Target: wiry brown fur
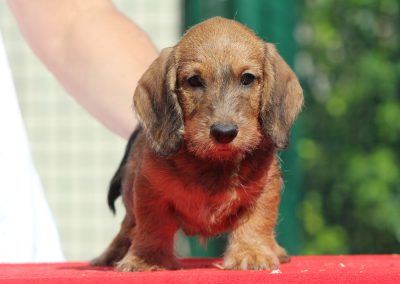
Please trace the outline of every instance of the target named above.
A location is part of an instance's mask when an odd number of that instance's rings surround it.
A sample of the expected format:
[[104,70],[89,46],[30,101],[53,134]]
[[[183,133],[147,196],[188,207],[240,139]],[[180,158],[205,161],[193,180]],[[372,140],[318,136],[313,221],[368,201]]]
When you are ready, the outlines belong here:
[[[173,249],[174,233],[181,227],[187,235],[199,235],[205,238],[228,231],[232,231],[224,258],[224,269],[274,269],[289,259],[284,249],[276,243],[274,233],[282,184],[281,172],[276,157],[276,149],[283,148],[287,145],[290,128],[300,110],[303,100],[301,88],[294,74],[278,54],[274,46],[264,42],[255,36],[253,32],[237,22],[221,18],[213,18],[190,29],[175,47],[163,50],[160,56],[144,74],[134,94],[134,104],[143,129],[131,149],[130,157],[123,169],[122,195],[127,212],[119,233],[105,252],[91,263],[99,265],[115,265],[118,271],[139,271],[178,268]],[[238,135],[229,143],[216,143],[210,134],[210,127],[216,123],[228,123],[238,125]],[[248,85],[241,84],[241,75],[248,72],[255,76],[255,81]],[[203,82],[203,87],[192,87],[187,80],[196,74]]]

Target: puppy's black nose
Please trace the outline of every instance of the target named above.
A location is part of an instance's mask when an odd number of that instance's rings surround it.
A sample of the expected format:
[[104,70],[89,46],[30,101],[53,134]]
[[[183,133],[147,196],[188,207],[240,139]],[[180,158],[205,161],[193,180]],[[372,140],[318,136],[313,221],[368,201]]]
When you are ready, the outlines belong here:
[[211,126],[211,134],[214,139],[217,143],[225,144],[229,143],[237,136],[238,132],[238,128],[236,125],[232,124],[215,124]]

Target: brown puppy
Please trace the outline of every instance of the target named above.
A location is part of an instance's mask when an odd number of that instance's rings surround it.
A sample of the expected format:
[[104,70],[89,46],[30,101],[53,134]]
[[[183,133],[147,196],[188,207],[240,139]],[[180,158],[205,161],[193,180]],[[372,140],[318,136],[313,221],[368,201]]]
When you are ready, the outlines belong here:
[[274,235],[282,184],[281,174],[275,151],[287,147],[289,131],[303,104],[302,90],[294,73],[279,55],[273,45],[263,42],[250,30],[237,22],[217,17],[206,21],[189,30],[175,47],[164,49],[140,80],[134,95],[134,105],[142,127],[135,132],[128,145],[126,154],[111,184],[109,195],[109,204],[113,209],[113,203],[120,192],[121,183],[126,215],[119,233],[104,253],[91,263],[98,265],[115,265],[118,271],[140,271],[178,268],[173,250],[174,233],[181,227],[187,235],[198,235],[205,238],[231,230],[229,242],[224,258],[224,268],[229,269],[274,269],[290,258],[277,243]]

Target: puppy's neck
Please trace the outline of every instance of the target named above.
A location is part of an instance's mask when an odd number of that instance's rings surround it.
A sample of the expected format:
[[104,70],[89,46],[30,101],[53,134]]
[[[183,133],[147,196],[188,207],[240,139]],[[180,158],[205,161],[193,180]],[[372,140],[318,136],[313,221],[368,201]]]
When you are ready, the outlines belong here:
[[263,178],[266,170],[270,167],[271,163],[275,156],[275,147],[271,144],[266,144],[254,149],[252,152],[244,154],[231,160],[216,160],[199,158],[183,147],[178,154],[173,157],[169,158],[170,168],[182,179],[200,184],[205,188],[212,193],[217,193],[230,188],[235,188],[240,185],[244,185],[259,181]]

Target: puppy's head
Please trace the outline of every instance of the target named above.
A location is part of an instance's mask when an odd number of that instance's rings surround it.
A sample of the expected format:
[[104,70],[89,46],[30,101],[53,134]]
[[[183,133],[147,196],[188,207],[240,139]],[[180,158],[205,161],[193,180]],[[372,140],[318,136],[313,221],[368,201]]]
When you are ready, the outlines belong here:
[[251,31],[237,22],[221,18],[213,18],[198,25],[189,30],[175,47],[163,50],[140,80],[134,95],[134,104],[140,120],[145,129],[152,149],[159,155],[166,156],[176,153],[184,143],[187,150],[200,158],[224,160],[249,152],[259,146],[263,137],[269,139],[279,148],[286,148],[288,141],[289,131],[303,103],[302,90],[294,73],[278,54],[274,46],[264,42]]

